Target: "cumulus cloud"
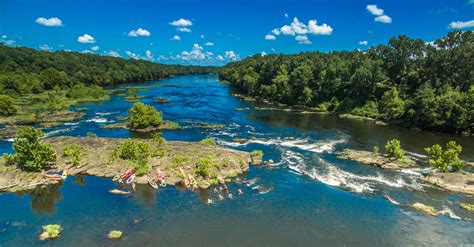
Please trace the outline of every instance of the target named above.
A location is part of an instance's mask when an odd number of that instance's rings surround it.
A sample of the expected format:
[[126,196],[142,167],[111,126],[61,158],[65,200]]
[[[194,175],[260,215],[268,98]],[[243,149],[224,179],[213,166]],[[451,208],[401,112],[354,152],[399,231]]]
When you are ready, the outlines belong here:
[[56,17],[53,17],[48,19],[43,17],[40,17],[35,20],[36,23],[46,26],[62,26],[62,20]]
[[205,52],[203,51],[203,47],[198,44],[194,44],[191,51],[184,51],[177,55],[177,58],[183,60],[203,60],[212,58],[213,53],[209,52]]
[[111,50],[107,52],[106,55],[114,57],[121,57],[119,53],[117,51]]
[[367,10],[373,15],[379,16],[384,14],[384,10],[377,7],[377,5],[367,5]]
[[216,45],[212,42],[208,42],[204,45],[209,46],[213,46]]
[[361,45],[368,45],[368,41],[364,41],[366,40],[362,41],[359,41],[358,44]]
[[95,38],[88,34],[83,34],[85,35],[80,36],[77,38],[77,42],[82,43],[94,43],[96,42]]
[[374,18],[375,22],[379,22],[388,24],[392,23],[392,18],[389,16],[384,14],[384,10],[380,8],[376,5],[367,5],[366,9],[373,15],[377,17]]
[[182,28],[177,28],[177,31],[182,32],[188,32],[188,33],[192,32],[192,30],[188,28],[184,27],[180,27]]
[[262,51],[260,55],[263,57],[267,55],[268,54],[264,51]]
[[[277,28],[272,30],[272,34],[277,36],[281,34],[295,36],[293,35],[303,36],[308,34],[317,35],[331,35],[333,31],[332,27],[325,23],[321,25],[317,25],[317,20],[309,20],[308,24],[302,23],[295,17],[290,25],[285,25],[278,29]],[[298,39],[302,39],[301,37]]]
[[458,21],[452,22],[449,24],[449,28],[454,29],[462,29],[467,28],[474,27],[474,20],[470,20],[472,21],[461,22],[463,21]]
[[392,18],[387,15],[383,15],[381,16],[377,16],[375,19],[376,22],[379,22],[388,24],[392,23]]
[[90,48],[92,49],[90,50],[95,51],[97,51],[101,48],[98,46],[94,46]]
[[268,34],[265,36],[266,41],[267,40],[276,40],[276,37],[274,35]]
[[126,51],[125,53],[131,58],[136,60],[140,59],[140,56],[139,55],[134,53],[130,51]]
[[240,56],[233,51],[232,50],[230,51],[225,51],[225,57],[227,60],[236,61],[236,60],[240,59]]
[[132,30],[128,32],[128,36],[132,37],[145,36],[147,37],[151,35],[151,34],[148,30],[141,28],[136,29],[138,30]]
[[288,18],[290,16],[286,13],[284,14],[285,18]]
[[180,27],[186,27],[191,26],[194,24],[191,21],[186,19],[181,18],[178,20],[176,20],[169,23],[170,25]]
[[39,46],[39,49],[45,51],[50,51],[53,49],[51,47],[46,44],[43,44]]
[[176,41],[180,41],[181,40],[180,36],[176,35],[175,35],[170,39]]
[[201,34],[203,35],[200,35],[200,38],[203,39],[205,38],[205,35]]
[[151,51],[147,50],[146,51],[146,60],[153,61],[154,59],[152,54]]
[[221,55],[219,55],[215,58],[220,61],[224,61],[226,59]]
[[299,44],[310,44],[312,43],[308,38],[306,35],[299,35],[295,37],[295,40],[298,41]]
[[2,35],[1,38],[3,39],[7,39],[7,35]]

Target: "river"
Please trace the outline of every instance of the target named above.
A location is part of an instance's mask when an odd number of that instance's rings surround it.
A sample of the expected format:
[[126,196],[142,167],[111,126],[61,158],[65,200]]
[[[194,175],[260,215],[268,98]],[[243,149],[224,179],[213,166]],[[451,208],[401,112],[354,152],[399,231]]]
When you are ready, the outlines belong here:
[[[249,172],[231,183],[228,188],[235,193],[233,199],[218,200],[213,190],[203,190],[196,193],[171,186],[156,191],[146,186],[138,186],[135,194],[126,196],[109,194],[107,190],[117,187],[110,179],[82,176],[70,177],[64,183],[22,194],[0,194],[0,246],[145,246],[403,246],[474,246],[474,216],[458,208],[458,202],[474,203],[474,197],[443,191],[420,181],[422,169],[407,169],[400,171],[389,171],[337,158],[336,152],[345,148],[370,149],[375,145],[382,147],[387,140],[397,137],[410,155],[421,160],[427,160],[422,148],[454,139],[464,147],[463,158],[472,160],[474,156],[474,143],[471,138],[445,134],[420,132],[391,126],[379,126],[367,121],[341,118],[329,115],[297,113],[241,100],[231,95],[229,85],[218,81],[216,75],[181,76],[155,82],[139,84],[152,87],[138,90],[142,102],[153,105],[163,112],[164,119],[184,124],[187,120],[226,125],[222,130],[190,129],[163,132],[166,140],[198,141],[207,137],[215,138],[219,145],[246,151],[263,150],[265,160],[272,159],[275,164],[251,168]],[[77,106],[88,108],[86,118],[47,130],[47,136],[84,136],[91,131],[102,137],[128,137],[134,134],[126,130],[100,128],[100,124],[113,123],[117,116],[127,116],[126,111],[132,104],[116,93],[108,101]],[[51,242],[37,240],[43,224],[61,224],[64,230],[60,238]],[[428,204],[447,213],[437,217],[428,216],[407,207],[416,202]],[[124,237],[117,242],[106,238],[107,231],[116,229],[123,231]],[[153,97],[169,97],[173,102],[163,104],[153,103]],[[1,141],[0,152],[11,152],[11,142]],[[235,138],[248,139],[245,143],[231,142]],[[208,198],[214,199],[215,204],[205,204]],[[235,192],[240,188],[245,193],[238,196]]]

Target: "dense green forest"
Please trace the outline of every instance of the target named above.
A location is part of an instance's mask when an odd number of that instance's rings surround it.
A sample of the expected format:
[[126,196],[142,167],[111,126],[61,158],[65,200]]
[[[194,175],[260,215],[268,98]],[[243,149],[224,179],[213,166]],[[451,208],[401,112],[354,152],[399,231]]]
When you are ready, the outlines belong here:
[[230,63],[220,70],[220,79],[228,81],[234,87],[243,93],[257,98],[290,105],[301,105],[339,113],[350,113],[354,115],[370,117],[406,127],[414,127],[426,130],[471,134],[474,130],[474,35],[472,31],[454,31],[430,44],[418,39],[412,39],[403,35],[390,40],[388,44],[370,48],[366,51],[348,51],[324,53],[320,52],[312,52],[293,55],[270,55],[266,56],[256,55],[239,62]]
[[168,65],[159,64],[141,60],[129,60],[121,58],[103,56],[92,54],[85,54],[76,52],[56,51],[58,52],[40,51],[24,47],[9,47],[5,46],[0,43],[0,95],[6,95],[15,96],[41,92],[57,88],[64,89],[72,88],[78,85],[93,86],[107,86],[122,83],[139,82],[155,80],[167,77],[171,75],[196,74],[206,74],[215,72],[217,68],[211,67]]

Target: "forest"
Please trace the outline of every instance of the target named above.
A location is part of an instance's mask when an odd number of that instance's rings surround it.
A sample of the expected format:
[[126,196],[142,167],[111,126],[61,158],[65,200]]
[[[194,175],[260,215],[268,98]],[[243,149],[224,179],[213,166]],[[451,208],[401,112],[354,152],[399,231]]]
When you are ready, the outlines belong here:
[[241,93],[263,100],[294,106],[312,107],[322,111],[337,113],[344,113],[381,120],[388,123],[405,127],[469,135],[474,132],[474,31],[454,31],[433,42],[427,43],[420,39],[413,39],[403,35],[390,39],[387,45],[372,47],[365,51],[355,50],[324,53],[320,52],[309,52],[292,55],[276,54],[263,56],[255,55],[241,61],[228,64],[218,72],[220,79],[228,82]]
[[202,74],[214,73],[217,69],[212,67],[169,65],[158,64],[142,60],[129,60],[121,58],[104,56],[74,52],[60,51],[55,52],[43,51],[39,51],[24,47],[9,47],[0,43],[0,95],[8,95],[14,97],[29,94],[35,94],[54,89],[68,89],[77,86],[109,86],[124,83],[142,82],[156,80],[168,77],[171,75]]

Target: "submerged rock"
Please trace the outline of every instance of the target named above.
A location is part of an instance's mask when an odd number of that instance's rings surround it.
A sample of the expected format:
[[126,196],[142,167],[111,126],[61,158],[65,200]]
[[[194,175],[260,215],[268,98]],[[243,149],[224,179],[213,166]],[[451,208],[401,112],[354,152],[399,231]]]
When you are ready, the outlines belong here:
[[432,216],[437,216],[438,214],[438,212],[431,206],[426,205],[422,203],[413,203],[415,204],[411,205],[412,208],[419,211]]
[[460,208],[461,208],[469,212],[474,213],[474,204],[460,203]]
[[43,241],[43,240],[50,239],[50,240],[59,238],[62,228],[59,224],[52,224],[41,227],[43,228],[43,232],[39,235],[39,239]]
[[120,239],[122,237],[123,233],[121,231],[115,230],[110,231],[107,235],[107,237],[110,239]]

